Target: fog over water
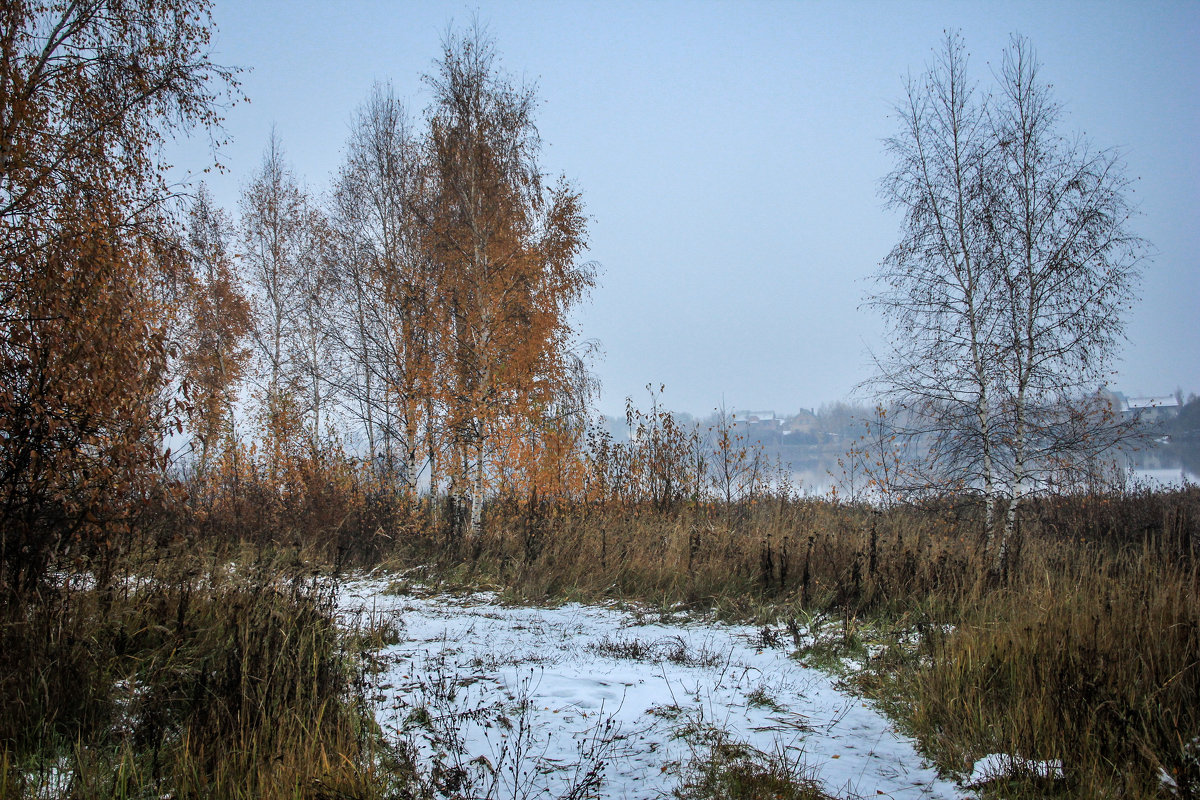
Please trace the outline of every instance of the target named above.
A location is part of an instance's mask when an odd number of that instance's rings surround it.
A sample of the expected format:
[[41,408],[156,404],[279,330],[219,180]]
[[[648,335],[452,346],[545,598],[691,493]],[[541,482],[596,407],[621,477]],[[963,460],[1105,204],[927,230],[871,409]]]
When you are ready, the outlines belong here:
[[[1200,485],[1200,445],[1194,444],[1184,448],[1156,446],[1115,459],[1130,487],[1165,488],[1179,488],[1187,483]],[[839,453],[823,453],[819,457],[789,462],[791,478],[805,495],[818,495],[826,493],[844,477],[842,467],[838,464]]]

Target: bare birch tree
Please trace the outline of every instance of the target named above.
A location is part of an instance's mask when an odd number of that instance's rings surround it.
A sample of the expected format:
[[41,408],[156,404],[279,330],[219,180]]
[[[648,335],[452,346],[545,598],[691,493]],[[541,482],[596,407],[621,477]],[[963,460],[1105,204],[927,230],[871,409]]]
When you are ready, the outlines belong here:
[[1004,412],[1008,509],[996,556],[998,565],[1004,564],[1022,498],[1049,473],[1077,472],[1081,463],[1121,442],[1134,431],[1114,417],[1102,392],[1112,357],[1123,338],[1123,313],[1134,300],[1146,249],[1145,242],[1131,232],[1130,181],[1116,152],[1093,148],[1084,137],[1067,137],[1058,131],[1064,114],[1040,75],[1040,66],[1028,40],[1014,35],[999,70],[1000,98],[992,113],[996,163],[987,213],[1003,297],[998,353],[1001,359],[1000,388]]
[[364,431],[372,464],[386,480],[398,478],[408,499],[416,496],[422,465],[433,471],[439,447],[433,388],[439,326],[436,320],[435,287],[430,260],[422,246],[413,206],[420,202],[422,174],[421,152],[406,111],[389,86],[376,86],[366,104],[358,112],[332,198],[337,239],[337,270],[341,299],[339,323],[335,328],[346,366],[341,387]]
[[911,463],[899,489],[937,485],[953,488],[977,487],[984,495],[989,529],[994,515],[996,469],[992,394],[998,367],[996,356],[998,285],[990,266],[991,249],[986,218],[992,139],[989,132],[987,103],[967,77],[968,58],[960,36],[948,35],[933,65],[919,78],[910,78],[904,100],[895,107],[901,130],[886,142],[897,166],[881,183],[881,196],[905,214],[901,238],[882,263],[876,278],[878,289],[868,303],[881,312],[893,333],[891,352],[877,360],[879,386],[887,399],[902,411],[886,419],[890,433],[905,441],[921,437],[928,458]]
[[251,337],[260,363],[258,386],[270,445],[275,451],[270,457],[273,472],[283,450],[295,446],[293,429],[300,423],[308,427],[309,448],[317,448],[327,388],[323,378],[323,312],[324,220],[287,165],[280,144],[273,132],[261,167],[242,197],[241,245],[253,311]]
[[882,182],[882,196],[906,213],[900,240],[881,265],[869,304],[881,311],[893,332],[893,344],[879,364],[878,386],[905,411],[889,424],[900,437],[920,440],[925,455],[909,472],[911,488],[977,489],[985,497],[985,547],[992,549],[994,570],[1005,567],[1023,498],[1051,474],[1067,476],[1132,434],[1108,409],[1102,393],[1109,363],[1123,335],[1122,314],[1134,298],[1145,251],[1144,242],[1130,232],[1129,182],[1117,154],[1059,133],[1063,113],[1039,77],[1039,67],[1027,41],[1015,36],[1003,59],[995,97],[980,96],[969,82],[962,39],[953,33],[921,81],[911,82],[899,111],[902,131],[887,142],[897,166]]

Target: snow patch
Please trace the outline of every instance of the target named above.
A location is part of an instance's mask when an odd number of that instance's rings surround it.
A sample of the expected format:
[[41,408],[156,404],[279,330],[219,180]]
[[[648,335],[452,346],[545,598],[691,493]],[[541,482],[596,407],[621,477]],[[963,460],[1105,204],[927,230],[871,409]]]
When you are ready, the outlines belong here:
[[1048,780],[1059,780],[1064,778],[1061,760],[1032,760],[1006,754],[989,754],[975,762],[966,785],[976,787],[992,781],[1013,777],[1028,776]]
[[372,677],[378,724],[397,742],[413,748],[421,763],[440,765],[441,772],[507,796],[540,797],[656,798],[671,794],[703,740],[713,732],[762,753],[779,753],[802,764],[829,792],[841,796],[961,799],[965,791],[939,775],[871,704],[837,689],[829,676],[789,658],[786,649],[768,646],[760,629],[693,619],[654,623],[628,609],[570,604],[555,608],[503,607],[494,594],[413,597],[382,594],[386,582],[367,581],[345,586],[340,600],[343,613],[389,616],[400,631],[400,642],[375,654],[379,670]]

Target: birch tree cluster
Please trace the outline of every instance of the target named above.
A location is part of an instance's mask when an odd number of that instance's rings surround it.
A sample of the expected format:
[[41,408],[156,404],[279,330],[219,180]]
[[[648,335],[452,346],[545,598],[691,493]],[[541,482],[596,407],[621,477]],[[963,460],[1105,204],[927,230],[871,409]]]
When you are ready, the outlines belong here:
[[1112,359],[1123,337],[1123,315],[1135,298],[1147,245],[1131,230],[1133,185],[1117,152],[1094,147],[1084,136],[1064,133],[1064,109],[1054,98],[1029,41],[1014,36],[993,74],[994,88],[984,91],[973,81],[962,37],[950,33],[927,71],[911,79],[895,113],[898,130],[885,144],[895,167],[881,182],[881,195],[904,215],[899,240],[880,265],[868,303],[882,314],[891,331],[890,349],[878,356],[875,382],[885,403],[897,410],[885,420],[892,449],[916,454],[892,480],[896,489],[976,491],[985,499],[987,540],[999,565],[1004,564],[1023,498],[1033,491],[1084,479],[1100,458],[1133,433],[1110,406],[1105,390]]
[[212,18],[207,0],[0,0],[0,590],[21,594],[63,559],[90,559],[100,574],[150,509],[165,509],[184,498],[200,517],[217,502],[273,507],[310,501],[328,489],[411,502],[421,490],[452,497],[454,518],[478,531],[485,493],[580,479],[564,464],[577,459],[590,383],[570,316],[596,279],[585,259],[586,221],[579,193],[565,181],[548,182],[541,172],[535,92],[504,75],[490,40],[477,29],[446,35],[442,56],[427,81],[432,99],[424,115],[410,115],[388,86],[377,86],[356,114],[341,167],[324,197],[314,193],[296,176],[274,134],[233,215],[218,207],[202,184],[192,190],[172,182],[163,149],[173,138],[200,133],[219,140],[222,109],[240,99],[237,71],[211,61]]
[[[548,184],[539,164],[541,144],[534,121],[537,99],[533,89],[515,84],[500,70],[493,45],[478,29],[448,35],[435,71],[425,79],[433,99],[423,116],[414,119],[389,85],[379,84],[356,112],[341,164],[325,197],[318,198],[296,178],[275,135],[243,194],[238,223],[225,228],[223,251],[235,251],[244,312],[230,313],[225,320],[244,320],[241,338],[214,333],[196,349],[221,352],[230,382],[245,375],[250,421],[258,435],[256,457],[283,493],[296,489],[313,461],[350,455],[376,490],[409,502],[423,492],[448,494],[463,525],[479,530],[485,495],[500,489],[524,489],[547,480],[564,480],[562,461],[578,455],[591,383],[570,314],[595,283],[594,267],[584,259],[586,220],[580,195],[565,179]],[[214,463],[206,454],[216,431],[203,424],[196,426],[199,470]],[[199,200],[192,211],[192,228],[213,217]],[[227,431],[238,418],[233,404],[223,402]],[[230,435],[228,451],[243,437]]]

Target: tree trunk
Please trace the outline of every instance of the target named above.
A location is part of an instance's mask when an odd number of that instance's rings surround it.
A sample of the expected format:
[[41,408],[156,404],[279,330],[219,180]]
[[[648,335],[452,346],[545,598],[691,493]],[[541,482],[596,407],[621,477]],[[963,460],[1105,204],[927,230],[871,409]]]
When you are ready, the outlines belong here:
[[483,447],[480,443],[476,449],[476,459],[471,489],[471,509],[469,533],[469,538],[476,541],[481,534],[484,498],[484,468]]

